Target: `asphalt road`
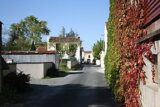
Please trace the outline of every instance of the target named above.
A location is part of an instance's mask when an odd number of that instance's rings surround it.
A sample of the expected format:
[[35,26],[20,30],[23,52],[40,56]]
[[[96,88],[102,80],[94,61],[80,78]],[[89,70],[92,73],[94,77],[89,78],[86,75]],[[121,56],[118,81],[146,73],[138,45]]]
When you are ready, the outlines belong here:
[[99,67],[93,66],[84,66],[83,70],[79,71],[73,71],[71,72],[67,75],[63,77],[54,78],[50,79],[42,79],[36,80],[32,79],[31,83],[33,88],[32,92],[27,94],[25,102],[23,103],[23,107],[119,107],[119,106],[115,104],[113,100],[109,89],[105,80],[104,75],[103,69]]

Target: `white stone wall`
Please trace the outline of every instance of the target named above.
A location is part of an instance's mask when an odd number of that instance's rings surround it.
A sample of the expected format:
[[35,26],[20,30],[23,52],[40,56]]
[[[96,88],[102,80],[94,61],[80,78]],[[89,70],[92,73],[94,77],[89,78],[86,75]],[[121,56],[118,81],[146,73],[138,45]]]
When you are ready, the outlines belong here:
[[100,60],[96,60],[96,65],[101,65],[101,64]]
[[[154,65],[154,67],[156,71],[155,78],[154,78],[156,82],[157,83],[153,83],[152,78],[152,65],[153,65],[148,59],[144,57],[144,60],[145,64],[143,68],[143,69],[146,73],[145,72],[146,76],[146,85],[140,84],[141,98],[142,107],[160,107],[160,40],[155,40],[154,42],[154,46],[151,47],[151,50],[153,54],[157,55],[157,65]],[[160,29],[160,19],[158,20],[150,25],[150,26],[147,27],[148,34],[151,33],[152,33],[157,30]]]
[[50,62],[55,63],[57,69],[58,67],[59,69],[59,54],[11,54],[7,55],[2,55],[2,56],[6,61],[6,59],[10,59],[14,62],[12,63],[39,63],[42,62],[40,63],[46,62]]
[[159,86],[157,84],[151,83],[149,85],[149,83],[145,85],[143,85],[142,81],[140,85],[141,95],[141,99],[142,107],[160,107],[160,100],[159,102],[160,97],[160,93]]
[[[145,63],[145,65],[143,67],[143,71],[145,71],[146,77],[146,85],[144,85],[141,81],[140,86],[141,96],[140,100],[141,98],[142,107],[160,107],[160,100],[159,102],[160,96],[160,85],[158,80],[159,80],[158,78],[159,74],[158,74],[160,71],[159,66],[160,68],[160,41],[156,41],[155,43],[154,50],[152,46],[152,49],[151,47],[152,53],[156,54],[158,59],[158,63],[157,64],[159,65],[154,65],[146,58],[144,56],[143,59]],[[153,78],[152,73],[153,66],[154,66],[154,69],[156,73],[154,74],[156,74],[154,79],[155,81],[155,83],[153,83],[152,76]]]
[[105,48],[105,54],[107,51],[107,47],[108,38],[107,34],[108,36],[107,26],[105,22],[104,32],[104,36]]
[[80,63],[81,59],[81,54],[80,56],[81,52],[80,54],[81,50],[80,51],[81,48],[79,44],[77,47],[77,48],[75,56],[78,62]]
[[143,70],[145,71],[146,77],[146,84],[145,86],[142,82],[142,80],[140,84],[141,98],[142,107],[160,107],[160,102],[158,101],[160,98],[160,93],[158,83],[153,83],[152,78],[152,64],[148,59],[144,57],[143,60],[144,58],[145,66],[144,64]]
[[104,61],[105,56],[105,52],[103,50],[100,55],[100,62],[101,68],[105,68]]
[[48,42],[47,45],[47,50],[50,51],[56,51],[56,44],[54,43]]
[[[49,63],[43,63],[43,77],[41,78],[45,77],[48,70],[48,69],[52,68],[52,67],[54,63],[47,62]],[[51,71],[54,72],[56,71]],[[53,70],[54,70],[54,69],[53,68]]]
[[17,64],[17,72],[23,72],[25,74],[30,74],[31,77],[35,78],[40,79],[44,77],[44,71],[43,73],[44,68],[43,67],[43,63],[38,63],[32,64],[34,63],[30,64]]
[[33,64],[27,63],[23,63],[21,64],[17,64],[17,72],[23,72],[25,74],[31,74],[29,75],[33,78],[40,79],[45,77],[46,75],[47,70],[52,67],[52,63],[31,63]]

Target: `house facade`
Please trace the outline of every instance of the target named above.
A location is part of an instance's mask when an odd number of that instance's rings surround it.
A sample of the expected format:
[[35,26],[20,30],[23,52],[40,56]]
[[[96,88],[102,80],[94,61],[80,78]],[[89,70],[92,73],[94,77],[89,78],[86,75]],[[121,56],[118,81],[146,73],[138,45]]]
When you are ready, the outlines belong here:
[[[82,57],[81,52],[81,42],[80,37],[76,36],[78,37],[51,37],[48,39],[47,48],[48,51],[57,51],[57,48],[59,44],[62,44],[63,45],[62,49],[63,48],[69,49],[69,45],[72,44],[76,45],[77,47],[75,54],[75,57],[80,64],[81,60],[81,55]],[[67,54],[66,50],[65,53],[63,57],[66,56],[64,57],[68,57]]]
[[[147,58],[143,57],[145,64],[143,67],[144,72],[145,70],[146,81],[146,85],[145,85],[142,83],[140,83],[141,97],[141,99],[142,107],[160,107],[160,100],[159,102],[160,96],[160,1],[158,0],[144,0],[144,6],[143,10],[144,20],[143,28],[147,30],[147,35],[144,37],[138,40],[138,43],[143,43],[148,41],[152,41],[153,42],[153,46],[151,48],[152,54],[153,54],[155,58],[155,62],[154,63],[149,61]],[[154,73],[153,75],[153,71],[154,69]]]
[[89,64],[94,63],[93,59],[94,59],[92,51],[83,51],[82,54],[83,62]]

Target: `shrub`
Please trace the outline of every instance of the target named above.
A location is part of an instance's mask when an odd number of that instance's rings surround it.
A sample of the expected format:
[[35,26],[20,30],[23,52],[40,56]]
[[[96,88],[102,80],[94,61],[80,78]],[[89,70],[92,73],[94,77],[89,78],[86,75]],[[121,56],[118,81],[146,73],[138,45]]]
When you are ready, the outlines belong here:
[[17,92],[23,92],[27,90],[27,88],[28,90],[30,86],[29,82],[30,80],[30,76],[22,73],[23,72],[21,72],[17,74],[13,72],[11,73],[10,73],[6,76],[3,78],[4,89],[6,89],[6,88],[10,90],[15,90]]

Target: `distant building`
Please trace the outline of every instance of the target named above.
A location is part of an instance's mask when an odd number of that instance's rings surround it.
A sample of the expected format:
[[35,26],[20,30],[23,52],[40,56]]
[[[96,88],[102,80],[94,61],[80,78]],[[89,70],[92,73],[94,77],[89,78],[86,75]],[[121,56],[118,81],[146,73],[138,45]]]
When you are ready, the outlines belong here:
[[43,44],[39,44],[36,50],[38,52],[46,52],[47,50],[47,43],[41,43]]
[[[62,48],[67,48],[65,47],[69,48],[69,44],[76,44],[77,45],[77,49],[75,55],[75,57],[80,64],[81,60],[81,42],[80,37],[76,36],[78,37],[50,37],[47,44],[47,50],[50,51],[51,50],[56,51],[57,50],[57,46],[60,44],[63,44],[64,47]],[[65,57],[67,57],[66,51],[65,53]]]
[[93,63],[94,63],[94,59],[92,51],[83,51],[82,54],[82,58],[84,63],[90,63],[88,64]]

